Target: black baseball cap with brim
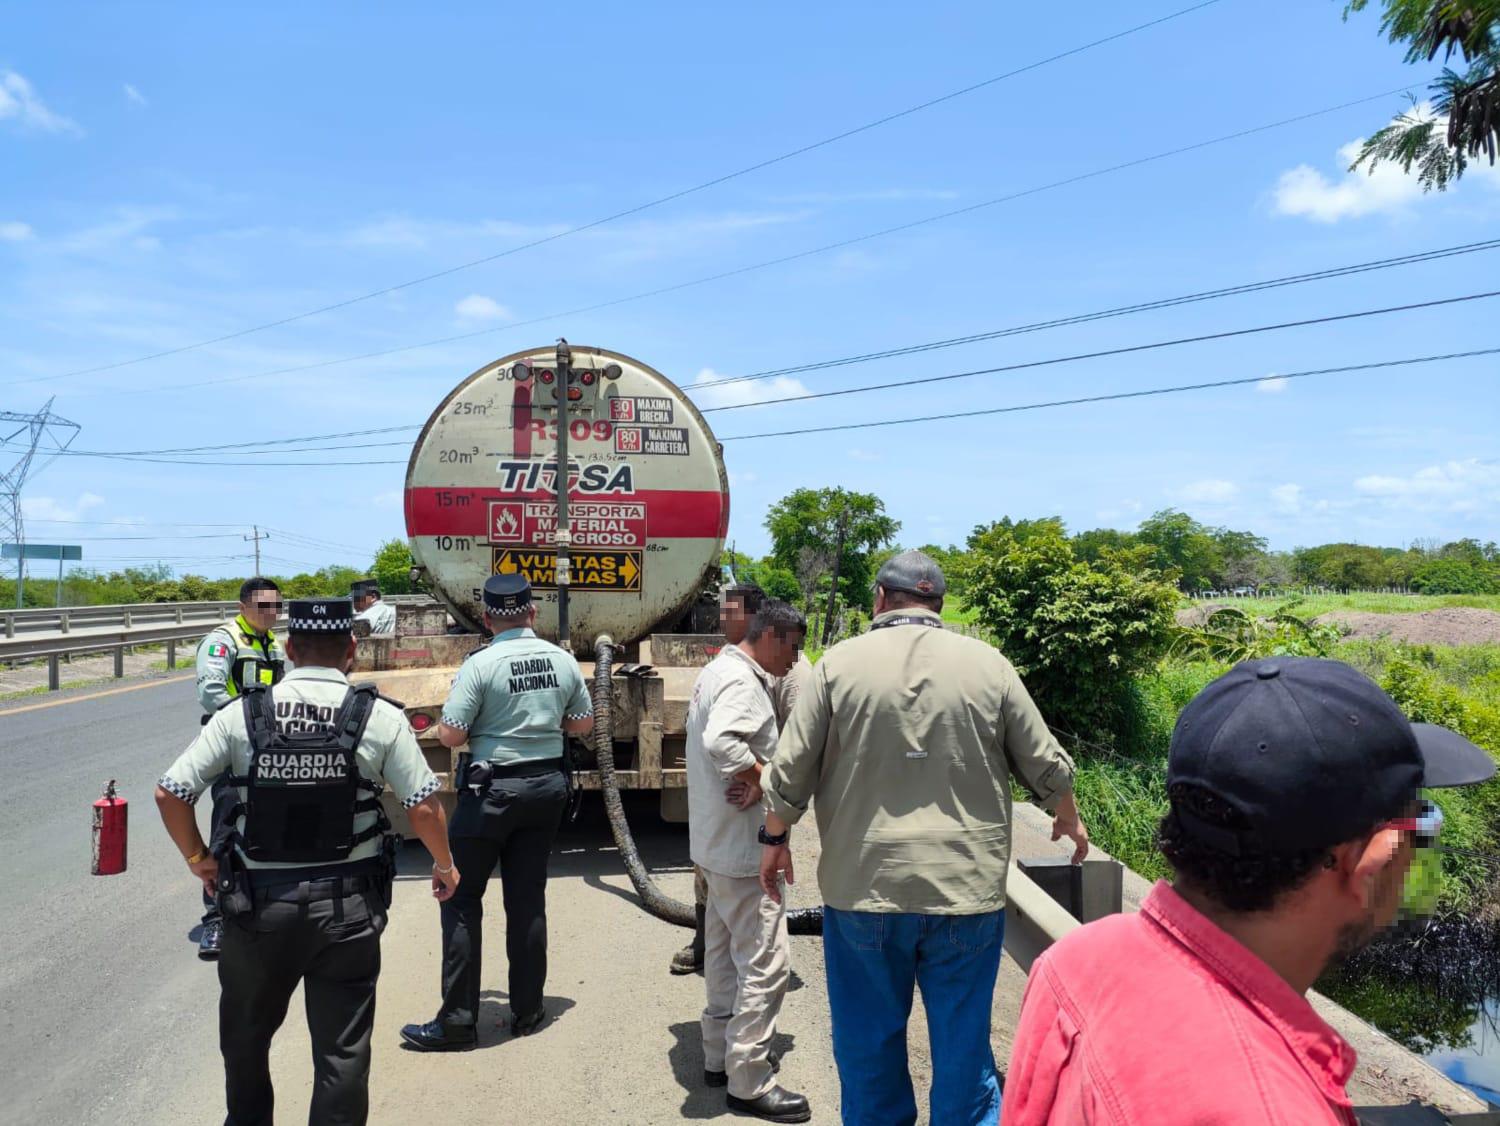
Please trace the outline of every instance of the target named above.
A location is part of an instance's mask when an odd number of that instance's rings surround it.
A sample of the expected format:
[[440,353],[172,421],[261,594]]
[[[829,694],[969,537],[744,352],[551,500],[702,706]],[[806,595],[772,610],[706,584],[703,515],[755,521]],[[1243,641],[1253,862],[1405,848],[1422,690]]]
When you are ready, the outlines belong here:
[[1327,847],[1354,839],[1382,821],[1401,815],[1420,789],[1472,785],[1494,778],[1497,763],[1486,751],[1454,731],[1426,723],[1411,723],[1392,699],[1371,680],[1342,661],[1290,657],[1245,661],[1208,685],[1184,708],[1173,733],[1167,776],[1168,788],[1181,783],[1203,788],[1236,810],[1249,825],[1241,832],[1209,823],[1179,807],[1174,811],[1188,833],[1232,855],[1250,852],[1278,855]]

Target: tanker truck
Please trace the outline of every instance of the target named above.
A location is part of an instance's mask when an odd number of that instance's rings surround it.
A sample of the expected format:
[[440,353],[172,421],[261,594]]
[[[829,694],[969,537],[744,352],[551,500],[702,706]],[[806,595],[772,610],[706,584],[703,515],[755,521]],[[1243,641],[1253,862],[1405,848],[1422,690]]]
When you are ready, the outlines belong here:
[[[537,634],[572,649],[593,687],[597,727],[589,745],[572,748],[584,789],[604,789],[613,821],[620,789],[659,791],[663,817],[685,822],[684,719],[697,671],[718,651],[716,581],[729,515],[729,493],[721,449],[704,418],[677,386],[646,364],[619,353],[563,343],[526,350],[489,363],[459,383],[435,409],[413,446],[405,477],[405,520],[416,576],[436,601],[398,604],[395,635],[360,637],[353,680],[373,682],[383,695],[401,701],[451,813],[456,756],[435,739],[442,706],[460,662],[484,643],[481,586],[491,574],[520,573],[530,579],[538,604]],[[410,834],[404,813],[387,795],[387,811],[397,829]],[[557,488],[565,466],[566,491]]]

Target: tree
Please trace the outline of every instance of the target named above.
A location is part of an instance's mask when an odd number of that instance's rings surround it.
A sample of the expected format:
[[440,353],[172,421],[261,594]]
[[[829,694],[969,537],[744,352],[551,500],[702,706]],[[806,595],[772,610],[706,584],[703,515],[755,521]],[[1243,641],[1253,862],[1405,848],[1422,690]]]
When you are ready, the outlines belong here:
[[[873,580],[871,554],[892,542],[901,525],[886,514],[883,502],[873,494],[855,492],[839,488],[799,488],[772,506],[764,522],[773,542],[772,558],[777,566],[795,575],[805,597],[816,590],[817,582],[833,568],[833,560],[838,556],[839,591],[846,604],[870,609],[872,603],[871,584]],[[837,551],[841,519],[843,523],[843,552],[840,558]]]
[[1134,534],[1110,528],[1100,528],[1077,533],[1072,538],[1072,544],[1075,555],[1084,562],[1096,562],[1108,552],[1115,552],[1136,546],[1139,542]]
[[1137,540],[1154,548],[1154,566],[1161,572],[1176,572],[1181,589],[1190,592],[1214,588],[1222,569],[1223,554],[1210,529],[1184,513],[1171,508],[1157,512],[1142,523],[1137,532]]
[[1032,523],[1023,538],[992,525],[982,538],[984,544],[964,557],[959,569],[969,606],[1019,672],[1048,722],[1079,734],[1108,737],[1114,726],[1126,683],[1131,676],[1150,667],[1170,646],[1178,594],[1166,575],[1130,565],[1116,552],[1091,563],[1078,560],[1058,521]]
[[377,552],[371,567],[371,574],[378,582],[383,594],[404,594],[414,592],[410,576],[413,560],[408,544],[405,540],[392,539],[381,546]]
[[[1383,10],[1381,29],[1391,43],[1405,42],[1407,63],[1430,63],[1441,51],[1446,64],[1457,51],[1465,65],[1462,75],[1445,65],[1440,76],[1430,84],[1432,114],[1415,105],[1365,141],[1350,170],[1366,164],[1371,172],[1383,161],[1396,161],[1409,174],[1414,164],[1423,190],[1444,190],[1463,175],[1470,160],[1483,155],[1494,166],[1500,135],[1500,3],[1495,0],[1379,0]],[[1370,0],[1349,0],[1344,15],[1364,10]]]

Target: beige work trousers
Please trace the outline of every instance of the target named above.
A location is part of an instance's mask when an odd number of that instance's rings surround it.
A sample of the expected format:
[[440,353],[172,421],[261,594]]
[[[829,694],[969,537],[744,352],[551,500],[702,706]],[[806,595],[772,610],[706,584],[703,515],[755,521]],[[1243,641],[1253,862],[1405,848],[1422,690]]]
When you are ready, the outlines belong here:
[[775,1082],[768,1054],[790,975],[789,941],[784,907],[765,895],[757,878],[724,876],[704,870],[708,891],[706,908],[704,970],[707,1001],[701,1020],[705,1069],[727,1072],[727,1091],[738,1098],[753,1099],[765,1093]]

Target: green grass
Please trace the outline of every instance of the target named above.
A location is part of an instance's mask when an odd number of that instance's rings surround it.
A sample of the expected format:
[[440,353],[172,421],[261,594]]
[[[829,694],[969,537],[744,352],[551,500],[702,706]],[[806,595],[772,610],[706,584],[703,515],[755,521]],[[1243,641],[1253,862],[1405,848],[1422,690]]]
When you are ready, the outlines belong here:
[[[1500,595],[1443,595],[1351,593],[1347,594],[1318,594],[1303,596],[1295,611],[1299,616],[1312,617],[1334,611],[1348,611],[1378,613],[1405,613],[1452,607],[1467,607],[1500,611]],[[1260,599],[1230,599],[1221,600],[1226,604],[1247,608],[1264,607],[1266,613],[1289,599],[1264,598]],[[1185,605],[1203,605],[1199,600],[1186,600]]]
[[966,606],[956,599],[946,600],[942,614],[942,620],[945,622],[961,624],[971,624],[977,619],[977,611]]

